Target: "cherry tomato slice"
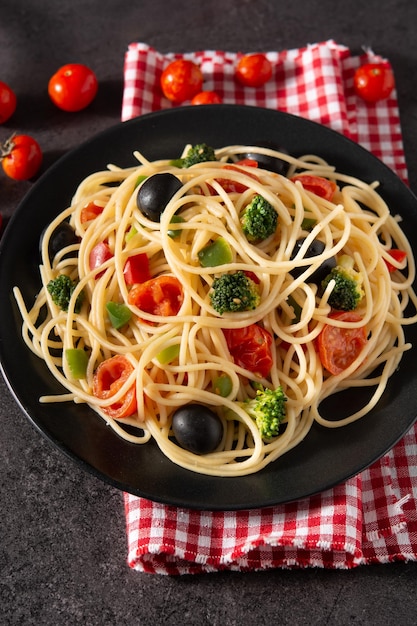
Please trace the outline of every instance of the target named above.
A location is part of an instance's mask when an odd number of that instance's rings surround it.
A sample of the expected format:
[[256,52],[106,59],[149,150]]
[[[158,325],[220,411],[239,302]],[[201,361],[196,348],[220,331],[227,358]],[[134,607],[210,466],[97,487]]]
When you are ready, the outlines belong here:
[[220,97],[216,92],[212,91],[204,91],[200,92],[192,98],[191,103],[192,105],[215,104],[220,104],[222,101]]
[[81,209],[80,216],[80,220],[83,224],[94,219],[103,212],[104,208],[105,207],[97,205],[93,202],[91,202]]
[[160,81],[163,94],[168,99],[176,104],[180,104],[186,100],[190,100],[202,90],[203,79],[203,75],[198,65],[189,60],[183,59],[178,59],[173,61],[163,70]]
[[[232,180],[223,178],[215,179],[223,188],[227,193],[243,193],[247,188],[247,186],[237,181]],[[258,177],[255,175],[247,172],[236,166],[240,165],[257,168],[258,162],[252,159],[244,159],[239,161],[234,165],[226,165],[221,169],[225,170],[241,172],[253,179],[258,181]]]
[[[365,326],[350,328],[344,328],[326,324],[323,328],[317,339],[317,346],[320,359],[323,366],[330,374],[337,375],[341,373],[352,364],[354,360],[358,357],[367,341],[367,332]],[[335,312],[328,317],[346,322],[359,322],[363,319],[359,314],[352,312]]]
[[293,182],[300,181],[303,187],[303,188],[329,201],[331,201],[336,190],[337,186],[335,182],[323,177],[305,174],[302,174],[294,176],[290,179]]
[[242,85],[252,87],[259,87],[265,84],[272,76],[272,64],[264,54],[260,53],[251,54],[245,55],[239,59],[235,71],[236,78]]
[[[141,310],[154,315],[165,316],[176,316],[183,302],[183,290],[181,284],[177,278],[169,275],[162,275],[142,283],[133,285],[129,293],[128,302]],[[147,320],[150,325],[154,323]]]
[[[389,250],[389,255],[394,259],[400,263],[402,263],[405,259],[407,255],[408,254],[404,251],[399,249],[392,248],[394,249]],[[390,273],[395,272],[397,268],[392,264],[388,261],[384,259],[387,266],[388,270]]]
[[[94,396],[100,399],[107,399],[113,396],[117,393],[134,369],[132,365],[128,359],[122,355],[116,355],[104,361],[98,367],[94,375],[93,382],[93,392]],[[115,419],[127,417],[135,413],[137,409],[136,392],[136,388],[133,384],[124,396],[118,402],[106,407],[102,407],[103,411],[110,416]]]
[[0,124],[4,123],[12,116],[15,111],[17,102],[16,96],[13,90],[5,83],[0,80]]
[[40,147],[36,140],[27,135],[13,135],[10,139],[5,142],[1,149],[1,156],[3,171],[11,178],[17,180],[28,180],[34,177],[38,171],[42,163],[43,155]]
[[393,71],[387,63],[367,63],[358,68],[355,72],[354,77],[354,88],[357,95],[367,102],[374,103],[387,98],[391,94],[395,84]]
[[48,94],[54,104],[61,109],[68,112],[77,112],[87,107],[94,99],[98,90],[98,82],[96,76],[92,70],[83,64],[72,63],[62,66],[50,79],[48,85]]
[[230,353],[235,363],[260,377],[267,377],[270,371],[273,363],[271,351],[272,337],[270,333],[265,329],[257,324],[253,324],[243,328],[231,329],[223,329],[223,330]]

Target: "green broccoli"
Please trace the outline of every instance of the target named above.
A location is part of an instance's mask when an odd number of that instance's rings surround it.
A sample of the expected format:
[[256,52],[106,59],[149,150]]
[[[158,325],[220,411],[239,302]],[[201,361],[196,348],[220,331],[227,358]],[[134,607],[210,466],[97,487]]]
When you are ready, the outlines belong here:
[[246,411],[251,418],[255,420],[256,424],[263,439],[269,439],[279,434],[280,425],[285,417],[286,413],[285,407],[286,397],[281,386],[274,390],[260,386],[257,391],[255,397],[238,404]]
[[[76,287],[77,283],[73,281],[70,277],[64,274],[60,274],[54,279],[50,280],[47,285],[47,289],[52,298],[53,302],[64,311],[68,310],[70,300],[73,292]],[[81,307],[84,295],[81,291],[75,302],[74,311],[78,313]]]
[[256,283],[243,271],[240,270],[234,273],[223,274],[213,280],[211,294],[210,292],[211,303],[214,309],[220,314],[227,312],[236,312],[256,309],[260,301],[260,297]]
[[350,311],[355,310],[364,295],[362,287],[363,278],[361,273],[355,270],[353,266],[354,264],[353,258],[347,255],[342,255],[339,259],[337,264],[321,282],[321,293],[323,293],[331,280],[335,280],[335,284],[330,294],[328,302],[331,307],[339,310]]
[[188,168],[195,164],[208,161],[217,161],[215,151],[212,147],[208,146],[204,143],[200,143],[190,147],[188,151],[185,156],[181,160],[181,168]]
[[250,243],[256,243],[265,239],[274,233],[276,229],[278,220],[278,214],[272,205],[262,196],[258,194],[253,197],[251,202],[244,208],[240,216],[240,221],[243,232]]

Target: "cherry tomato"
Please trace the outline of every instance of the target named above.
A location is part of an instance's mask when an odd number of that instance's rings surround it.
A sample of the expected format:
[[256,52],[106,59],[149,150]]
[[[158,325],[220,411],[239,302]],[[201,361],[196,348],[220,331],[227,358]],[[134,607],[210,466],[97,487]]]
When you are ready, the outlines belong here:
[[[143,283],[133,285],[129,293],[128,300],[129,304],[135,305],[142,311],[155,315],[164,316],[176,316],[183,302],[183,290],[181,284],[177,278],[169,275],[161,275],[161,276],[151,279]],[[148,323],[153,324],[153,322],[146,321]]]
[[[405,251],[397,249],[393,249],[389,250],[389,255],[394,259],[400,263],[402,263],[406,258],[407,254]],[[397,268],[392,264],[388,262],[390,261],[385,260],[388,270],[391,273],[395,271]]]
[[[100,267],[108,260],[114,256],[109,246],[106,242],[101,242],[92,248],[89,257],[89,264],[90,270],[96,269]],[[105,270],[94,275],[97,280],[104,274]]]
[[1,148],[1,159],[4,172],[11,178],[17,180],[27,180],[33,178],[38,171],[42,163],[43,155],[40,147],[36,140],[27,135],[12,135]]
[[17,99],[15,94],[13,90],[4,82],[0,81],[0,124],[6,122],[13,114],[16,108]]
[[367,63],[358,68],[355,72],[354,77],[354,87],[357,95],[367,102],[372,103],[385,99],[390,95],[394,87],[394,75],[392,69],[385,63]]
[[148,255],[145,253],[139,253],[128,258],[125,263],[123,271],[125,281],[127,285],[131,285],[145,282],[151,279]]
[[80,220],[83,224],[94,219],[103,212],[104,208],[103,206],[97,205],[92,201],[82,208],[80,214]]
[[327,200],[331,201],[336,190],[337,186],[335,182],[330,180],[323,177],[305,174],[302,174],[294,176],[290,179],[293,182],[300,181],[303,187],[303,188]]
[[252,324],[244,328],[222,329],[231,355],[236,364],[261,377],[267,377],[270,371],[273,363],[271,351],[272,337],[270,333],[265,329],[257,324]]
[[193,105],[214,104],[218,104],[222,102],[221,98],[216,92],[212,91],[201,91],[196,95],[192,98],[191,103]]
[[255,53],[253,54],[244,55],[238,62],[235,71],[236,78],[242,85],[252,87],[259,87],[265,84],[272,76],[272,64],[263,53]]
[[[124,355],[115,355],[115,356],[105,360],[98,367],[94,375],[93,382],[93,392],[94,396],[100,399],[106,399],[112,397],[118,392],[133,370],[133,366]],[[133,384],[120,400],[109,406],[101,408],[104,412],[115,419],[127,417],[135,413],[137,409],[136,392],[136,388]]]
[[98,82],[93,70],[82,64],[73,63],[67,64],[58,69],[56,73],[50,78],[48,86],[48,93],[53,103],[62,110],[69,112],[77,112],[87,107],[93,100],[97,94],[98,86]]
[[[215,179],[223,188],[227,193],[243,193],[247,188],[247,186],[237,181],[232,180],[224,178]],[[226,165],[221,169],[225,170],[241,172],[245,174],[254,180],[258,180],[258,177],[253,174],[246,172],[238,167],[236,166],[240,165],[250,167],[257,168],[258,162],[252,159],[244,159],[239,161],[234,165]]]
[[[317,346],[320,359],[323,366],[330,374],[337,375],[341,373],[352,364],[353,361],[358,357],[367,341],[367,332],[365,326],[350,328],[344,328],[326,324],[323,328],[317,339]],[[358,322],[363,319],[359,314],[352,312],[337,312],[330,314],[330,318],[348,322]]]
[[190,100],[202,90],[203,79],[203,75],[198,65],[189,60],[183,59],[179,59],[172,62],[163,70],[160,81],[162,90],[165,97],[174,103],[179,104],[187,100]]

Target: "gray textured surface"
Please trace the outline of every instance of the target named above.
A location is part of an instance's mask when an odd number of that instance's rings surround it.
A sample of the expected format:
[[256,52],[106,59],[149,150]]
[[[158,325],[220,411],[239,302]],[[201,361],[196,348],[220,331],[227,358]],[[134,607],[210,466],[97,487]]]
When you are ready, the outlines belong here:
[[[416,584],[417,565],[398,563],[385,566],[365,567],[351,571],[277,571],[243,574],[229,573],[172,579],[135,573],[126,566],[126,544],[122,498],[119,492],[83,472],[42,438],[23,417],[1,379],[0,436],[0,624],[90,625],[177,624],[227,625],[254,624],[415,624],[417,611]],[[358,52],[364,44],[391,59],[396,75],[407,160],[412,190],[417,191],[417,93],[415,85],[417,5],[409,0],[335,2],[331,0],[286,3],[269,0],[202,0],[169,2],[169,20],[164,18],[168,4],[162,0],[111,2],[107,0],[39,0],[2,0],[0,4],[0,79],[12,83],[19,96],[19,110],[6,126],[0,127],[1,141],[14,130],[36,134],[45,151],[45,168],[61,154],[93,134],[119,121],[122,91],[123,56],[129,41],[144,41],[163,51],[214,48],[234,50],[281,49],[332,38]],[[47,81],[58,66],[71,61],[84,62],[94,68],[101,83],[98,98],[88,110],[74,116],[65,116],[51,105],[46,94]],[[0,203],[3,216],[9,217],[32,183],[15,183],[0,175]]]

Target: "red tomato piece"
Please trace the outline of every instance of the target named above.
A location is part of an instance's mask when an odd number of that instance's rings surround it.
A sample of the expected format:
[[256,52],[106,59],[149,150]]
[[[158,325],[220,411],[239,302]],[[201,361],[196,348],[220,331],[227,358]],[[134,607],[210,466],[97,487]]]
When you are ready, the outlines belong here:
[[354,77],[354,88],[357,95],[367,102],[374,103],[387,98],[391,94],[395,84],[393,71],[387,63],[367,63],[358,68],[355,72]]
[[[226,165],[221,169],[225,170],[241,172],[253,179],[257,181],[259,178],[255,175],[247,172],[236,166],[239,165],[246,166],[250,167],[257,168],[258,162],[252,159],[244,159],[239,161],[234,165]],[[247,186],[239,182],[232,180],[223,178],[215,179],[223,188],[228,194],[234,192],[239,193],[243,193],[247,188]]]
[[80,215],[80,219],[81,223],[85,223],[94,219],[104,211],[104,207],[98,205],[93,202],[91,202],[81,209]]
[[[402,263],[405,259],[407,255],[405,251],[397,249],[393,249],[389,250],[389,255],[394,259],[400,263]],[[392,264],[388,262],[390,261],[385,260],[388,270],[391,273],[395,271],[397,268]]]
[[293,176],[290,180],[293,182],[300,181],[304,189],[313,193],[327,200],[331,201],[336,190],[337,186],[335,182],[323,177],[305,174],[298,174],[300,175]]
[[[115,395],[123,385],[134,369],[129,360],[124,355],[116,355],[100,363],[96,370],[93,380],[93,392],[94,396],[100,399],[108,399]],[[126,394],[118,401],[106,407],[102,407],[103,411],[114,419],[122,418],[130,416],[135,413],[137,409],[136,388],[134,384],[128,389]]]
[[223,329],[223,330],[230,353],[235,363],[260,377],[267,377],[270,371],[273,363],[271,350],[272,340],[271,334],[265,329],[257,324],[252,324],[246,327],[234,329]]
[[[320,359],[323,366],[330,374],[337,375],[341,373],[352,364],[352,363],[359,355],[367,342],[367,332],[365,326],[350,328],[344,328],[326,324],[323,328],[317,339],[317,346]],[[348,322],[359,322],[363,319],[359,314],[352,312],[337,312],[330,314],[330,318]]]
[[15,94],[13,90],[4,82],[0,81],[0,124],[4,123],[12,116],[15,111],[17,103],[17,99]]
[[138,283],[143,283],[151,279],[148,255],[145,253],[140,253],[128,258],[125,263],[123,272],[125,281],[127,285],[132,285]]
[[68,112],[77,112],[87,107],[94,99],[98,90],[98,82],[95,73],[89,68],[83,64],[71,63],[60,67],[54,75],[50,78],[48,85],[48,94],[54,104],[59,108]]
[[272,76],[272,65],[264,53],[255,53],[253,54],[244,55],[238,62],[235,71],[236,78],[242,85],[252,87],[260,87],[270,80]]
[[[109,246],[106,242],[99,242],[91,251],[89,257],[89,266],[91,271],[100,267],[108,260],[114,256]],[[104,274],[104,271],[96,274],[95,277],[96,279],[100,277]]]
[[191,103],[192,105],[215,104],[220,104],[222,101],[220,97],[216,92],[212,91],[202,91],[197,94],[192,98]]
[[165,97],[176,104],[180,104],[185,101],[190,100],[202,90],[203,79],[203,75],[199,66],[190,60],[183,59],[179,59],[172,62],[163,70],[160,81],[162,91]]
[[42,163],[43,157],[41,149],[37,141],[30,136],[26,135],[12,135],[4,144],[0,150],[0,156],[3,169],[7,176],[15,180],[28,180],[34,177],[37,173]]
[[[143,311],[154,315],[165,316],[176,316],[183,302],[183,290],[180,281],[175,277],[167,275],[162,275],[142,283],[133,285],[129,293],[128,302]],[[151,324],[154,322],[146,322]]]

